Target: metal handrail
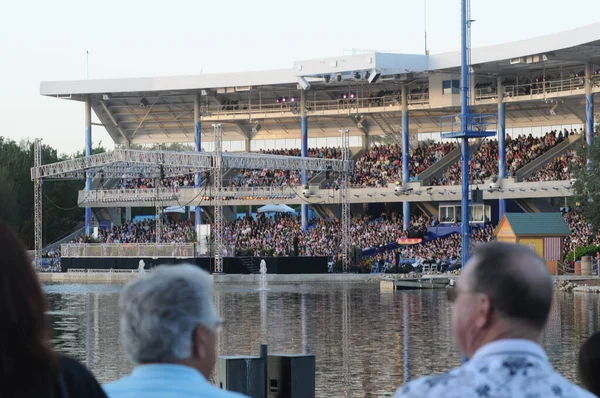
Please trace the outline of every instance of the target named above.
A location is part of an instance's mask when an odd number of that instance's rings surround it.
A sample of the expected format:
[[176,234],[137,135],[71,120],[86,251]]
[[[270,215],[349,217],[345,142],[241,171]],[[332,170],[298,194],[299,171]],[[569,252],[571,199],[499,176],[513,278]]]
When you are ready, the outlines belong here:
[[[327,111],[341,111],[362,108],[378,108],[401,105],[401,99],[400,94],[375,97],[357,97],[353,98],[326,100],[307,100],[307,109],[310,113],[315,114]],[[210,116],[248,115],[255,113],[275,114],[277,113],[284,114],[290,112],[300,112],[300,105],[298,100],[291,102],[267,103],[269,104],[247,102],[234,105],[212,105],[204,106],[202,110]],[[429,92],[422,92],[408,94],[408,105],[421,105],[429,103]]]
[[[557,93],[567,92],[579,94],[585,87],[585,77],[576,77],[572,78],[553,80],[545,80],[523,84],[504,85],[504,96],[508,98],[514,98],[531,97],[539,95]],[[498,96],[497,87],[487,87],[483,88],[475,89],[475,100],[479,100],[496,99]],[[592,85],[595,87],[600,87],[600,75],[594,75],[592,78]]]

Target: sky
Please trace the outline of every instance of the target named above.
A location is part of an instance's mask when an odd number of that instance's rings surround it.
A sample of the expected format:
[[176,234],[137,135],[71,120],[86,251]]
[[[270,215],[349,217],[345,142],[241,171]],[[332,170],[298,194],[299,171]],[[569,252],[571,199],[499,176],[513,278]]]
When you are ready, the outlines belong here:
[[[306,0],[299,2],[277,0],[229,0],[225,1],[185,0],[158,1],[154,0],[98,1],[65,0],[7,1],[0,8],[0,135],[16,140],[40,138],[63,153],[71,153],[84,148],[84,106],[79,102],[43,97],[39,94],[40,81],[85,79],[89,70],[89,79],[181,75],[289,68],[298,60],[347,55],[354,49],[409,53],[424,53],[425,8],[427,17],[428,47],[431,53],[458,51],[460,44],[460,0],[425,0],[395,0],[371,2],[349,0]],[[473,23],[472,43],[474,47],[505,43],[572,29],[600,21],[600,0],[581,0],[572,8],[557,0],[534,1],[530,0],[470,0]],[[104,128],[94,126],[93,131],[94,145],[114,146]]]

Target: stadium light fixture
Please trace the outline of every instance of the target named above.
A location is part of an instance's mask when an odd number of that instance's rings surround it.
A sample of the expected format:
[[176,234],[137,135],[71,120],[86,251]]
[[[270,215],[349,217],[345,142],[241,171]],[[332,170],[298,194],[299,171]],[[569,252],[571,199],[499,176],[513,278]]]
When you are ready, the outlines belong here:
[[369,84],[375,84],[378,80],[380,78],[381,74],[380,72],[376,70],[372,70],[369,74],[368,80]]
[[311,87],[310,83],[303,77],[298,77],[298,84],[302,90],[309,90]]

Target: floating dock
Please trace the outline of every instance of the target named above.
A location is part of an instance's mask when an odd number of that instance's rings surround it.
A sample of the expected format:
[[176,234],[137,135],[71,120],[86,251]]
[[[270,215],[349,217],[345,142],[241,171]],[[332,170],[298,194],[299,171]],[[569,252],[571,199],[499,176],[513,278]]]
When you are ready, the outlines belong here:
[[380,281],[380,289],[392,291],[395,290],[403,290],[426,289],[444,289],[450,286],[454,286],[456,277],[449,277],[445,276],[441,277],[428,276],[424,276],[419,278],[406,278],[384,279]]

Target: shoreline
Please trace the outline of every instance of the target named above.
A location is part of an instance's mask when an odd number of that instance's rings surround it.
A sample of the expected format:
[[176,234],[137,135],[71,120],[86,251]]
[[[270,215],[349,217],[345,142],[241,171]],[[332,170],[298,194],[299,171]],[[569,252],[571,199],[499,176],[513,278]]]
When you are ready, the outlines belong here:
[[[318,283],[378,283],[383,280],[406,279],[421,278],[419,274],[352,274],[329,273],[325,274],[266,274],[267,283],[279,284]],[[129,282],[140,275],[136,270],[131,272],[107,272],[37,273],[39,280],[44,283],[116,283],[121,284]],[[553,277],[556,291],[567,291],[593,293],[600,293],[600,278],[596,277],[562,275]],[[214,284],[260,284],[261,274],[222,274],[213,276]],[[446,278],[455,279],[459,275],[451,274],[438,274],[434,275],[422,275],[423,279],[436,278]]]
[[[382,275],[372,274],[267,274],[266,282],[275,284],[296,283],[328,283],[332,282],[341,283],[351,283],[378,282],[383,279]],[[37,273],[39,280],[43,283],[125,283],[134,279],[140,275],[137,271],[133,272],[120,272],[114,273],[108,272],[96,273],[98,272],[56,273]],[[260,284],[261,274],[222,274],[220,275],[212,275],[215,284],[223,283],[240,284]]]

